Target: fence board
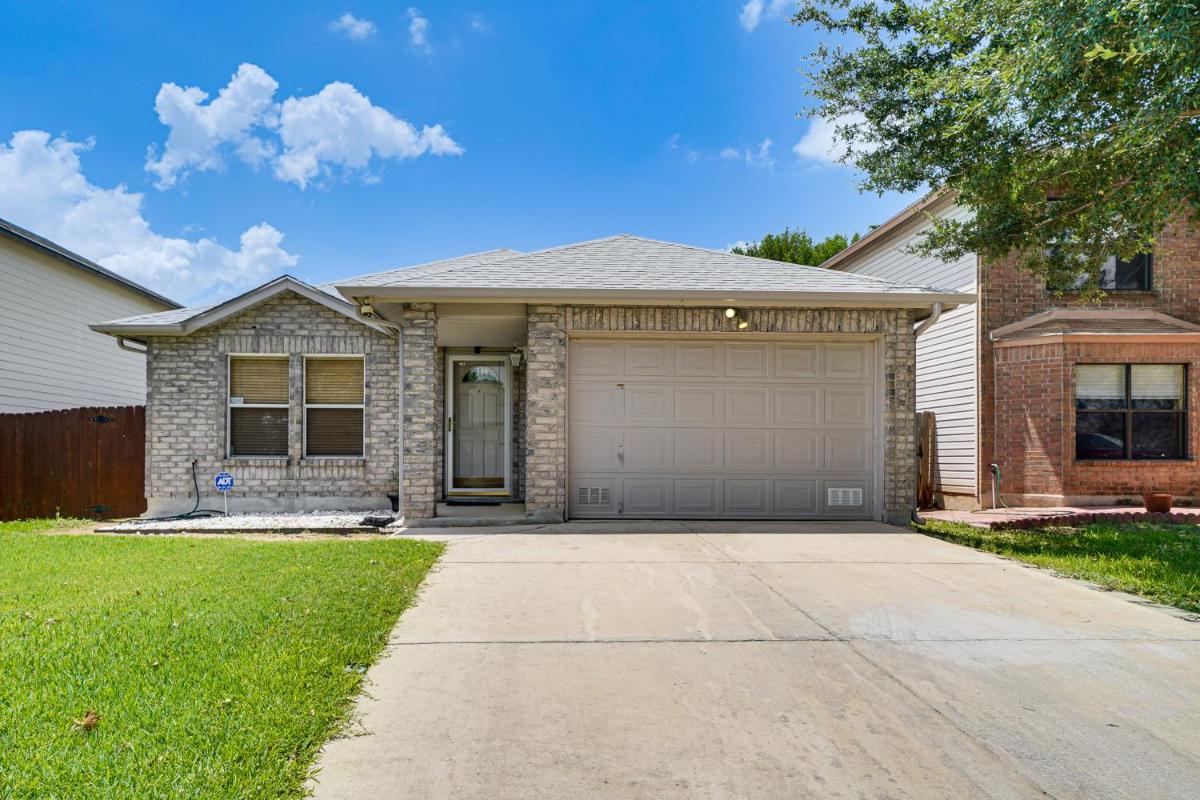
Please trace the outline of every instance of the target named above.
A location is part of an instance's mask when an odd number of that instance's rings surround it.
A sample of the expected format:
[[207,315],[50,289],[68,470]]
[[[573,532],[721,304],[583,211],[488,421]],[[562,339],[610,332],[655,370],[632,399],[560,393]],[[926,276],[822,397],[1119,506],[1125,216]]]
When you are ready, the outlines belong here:
[[104,518],[132,516],[145,512],[144,475],[145,410],[143,405],[105,408],[81,408],[25,414],[0,414],[0,520],[61,515],[66,516]]

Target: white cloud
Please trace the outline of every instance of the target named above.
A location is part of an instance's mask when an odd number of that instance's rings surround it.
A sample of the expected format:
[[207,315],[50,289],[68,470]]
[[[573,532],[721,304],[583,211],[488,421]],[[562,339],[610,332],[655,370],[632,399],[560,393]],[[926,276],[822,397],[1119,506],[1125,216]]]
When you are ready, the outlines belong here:
[[739,22],[746,31],[752,31],[756,29],[762,20],[765,14],[781,14],[792,0],[748,0],[744,5],[739,15]]
[[775,160],[771,155],[771,149],[774,141],[769,138],[764,138],[756,147],[743,150],[730,146],[726,147],[719,151],[718,158],[727,161],[743,161],[748,166],[769,168],[775,166]]
[[55,241],[123,275],[183,302],[202,302],[256,285],[296,264],[298,259],[282,248],[283,234],[264,221],[242,232],[239,250],[230,250],[208,237],[196,239],[166,236],[154,232],[142,214],[143,195],[121,185],[108,189],[91,184],[83,174],[80,155],[93,147],[91,142],[74,142],[36,130],[15,132],[7,146],[0,141],[0,215]]
[[769,167],[773,166],[775,162],[770,153],[773,143],[770,138],[765,138],[760,142],[755,150],[747,150],[745,154],[746,165],[758,167]]
[[336,82],[328,85],[316,95],[300,98],[290,98],[283,103],[279,120],[279,132],[284,148],[275,163],[275,174],[279,179],[293,182],[302,188],[333,165],[352,170],[363,170],[375,155],[380,158],[413,158],[428,153],[439,155],[459,155],[463,149],[448,136],[441,125],[427,126],[419,131],[411,124],[374,105],[350,84]]
[[157,149],[152,145],[148,152],[146,169],[157,176],[156,186],[161,189],[168,188],[192,169],[207,170],[219,169],[222,165],[220,147],[228,143],[233,144],[242,157],[252,163],[270,157],[270,145],[252,136],[251,129],[262,124],[273,108],[273,96],[279,84],[264,71],[253,64],[242,64],[213,102],[205,104],[208,94],[196,87],[183,88],[174,83],[163,83],[156,97],[155,106],[160,121],[171,129],[161,157],[156,160]]
[[373,158],[412,158],[428,153],[436,155],[460,155],[464,150],[438,125],[426,126],[419,131],[408,122],[373,104],[350,83],[332,82],[316,94],[274,101],[278,83],[260,67],[244,63],[211,103],[206,103],[208,95],[199,88],[164,83],[155,102],[160,119],[170,130],[160,159],[153,144],[149,150],[145,168],[155,176],[158,189],[168,189],[189,172],[221,169],[228,153],[256,167],[269,163],[275,176],[305,188],[317,177],[332,175],[335,166],[348,170],[365,170]]
[[352,40],[362,40],[368,38],[376,33],[376,24],[371,20],[357,18],[352,14],[348,12],[329,24],[331,30],[342,33]]
[[812,118],[809,128],[792,149],[799,158],[831,164],[839,164],[847,151],[845,142],[841,140],[837,133],[839,127],[865,122],[865,118],[858,114],[853,114],[834,120],[828,120],[822,117]]
[[411,45],[420,52],[427,55],[432,53],[432,47],[428,39],[428,32],[430,25],[428,18],[424,17],[418,9],[410,6],[407,10],[409,21],[408,29]]
[[485,16],[480,13],[472,13],[469,17],[468,23],[471,30],[478,32],[483,32],[488,30],[490,26]]

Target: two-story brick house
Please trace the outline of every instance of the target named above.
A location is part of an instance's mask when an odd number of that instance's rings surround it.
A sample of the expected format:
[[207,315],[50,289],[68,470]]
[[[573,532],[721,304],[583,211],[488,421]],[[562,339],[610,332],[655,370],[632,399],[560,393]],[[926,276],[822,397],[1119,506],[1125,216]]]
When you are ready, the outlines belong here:
[[930,225],[928,217],[966,215],[951,195],[933,195],[906,209],[824,264],[831,268],[893,280],[914,280],[977,292],[977,303],[947,314],[917,343],[917,410],[933,411],[936,418],[935,484],[940,502],[948,507],[990,507],[998,467],[998,495],[1005,503],[1022,505],[1109,504],[1160,490],[1191,501],[1200,496],[1200,425],[1196,421],[1200,399],[1200,222],[1182,217],[1163,231],[1152,252],[1126,263],[1111,258],[1102,273],[1103,301],[1086,303],[1077,293],[1056,291],[1009,261],[986,263],[971,255],[952,263],[912,254],[908,248]]

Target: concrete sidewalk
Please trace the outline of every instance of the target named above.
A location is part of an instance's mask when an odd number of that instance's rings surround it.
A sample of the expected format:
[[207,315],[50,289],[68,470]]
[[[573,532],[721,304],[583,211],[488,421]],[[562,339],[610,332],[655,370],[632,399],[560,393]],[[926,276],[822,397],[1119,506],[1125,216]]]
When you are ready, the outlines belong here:
[[453,543],[396,629],[387,656],[370,671],[357,734],[327,744],[315,788],[317,798],[885,798],[1195,798],[1200,792],[1200,624],[1002,559],[880,524],[584,523],[571,533],[440,531]]

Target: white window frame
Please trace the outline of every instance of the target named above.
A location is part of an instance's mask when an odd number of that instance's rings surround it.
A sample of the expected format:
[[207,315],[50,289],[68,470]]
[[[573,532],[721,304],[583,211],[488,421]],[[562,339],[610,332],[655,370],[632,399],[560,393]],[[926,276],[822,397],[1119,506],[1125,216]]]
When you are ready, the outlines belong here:
[[[259,460],[266,459],[284,461],[290,458],[290,454],[278,455],[233,455],[232,450],[232,408],[284,408],[287,413],[287,424],[290,429],[290,356],[285,353],[226,353],[226,430],[225,453],[227,460]],[[243,359],[284,359],[288,366],[289,380],[288,402],[283,404],[233,403],[231,392],[231,376],[232,362],[234,358]],[[290,430],[288,436],[290,449]]]
[[[365,354],[324,354],[314,353],[302,355],[302,398],[303,402],[302,435],[302,451],[304,460],[327,460],[352,459],[365,460],[367,455],[367,422],[365,412],[365,403],[367,392],[367,370]],[[358,404],[308,404],[307,399],[307,361],[311,359],[356,359],[362,361],[363,393],[363,402]],[[359,409],[362,414],[362,443],[359,455],[309,455],[307,445],[308,412],[310,408],[325,409]]]

